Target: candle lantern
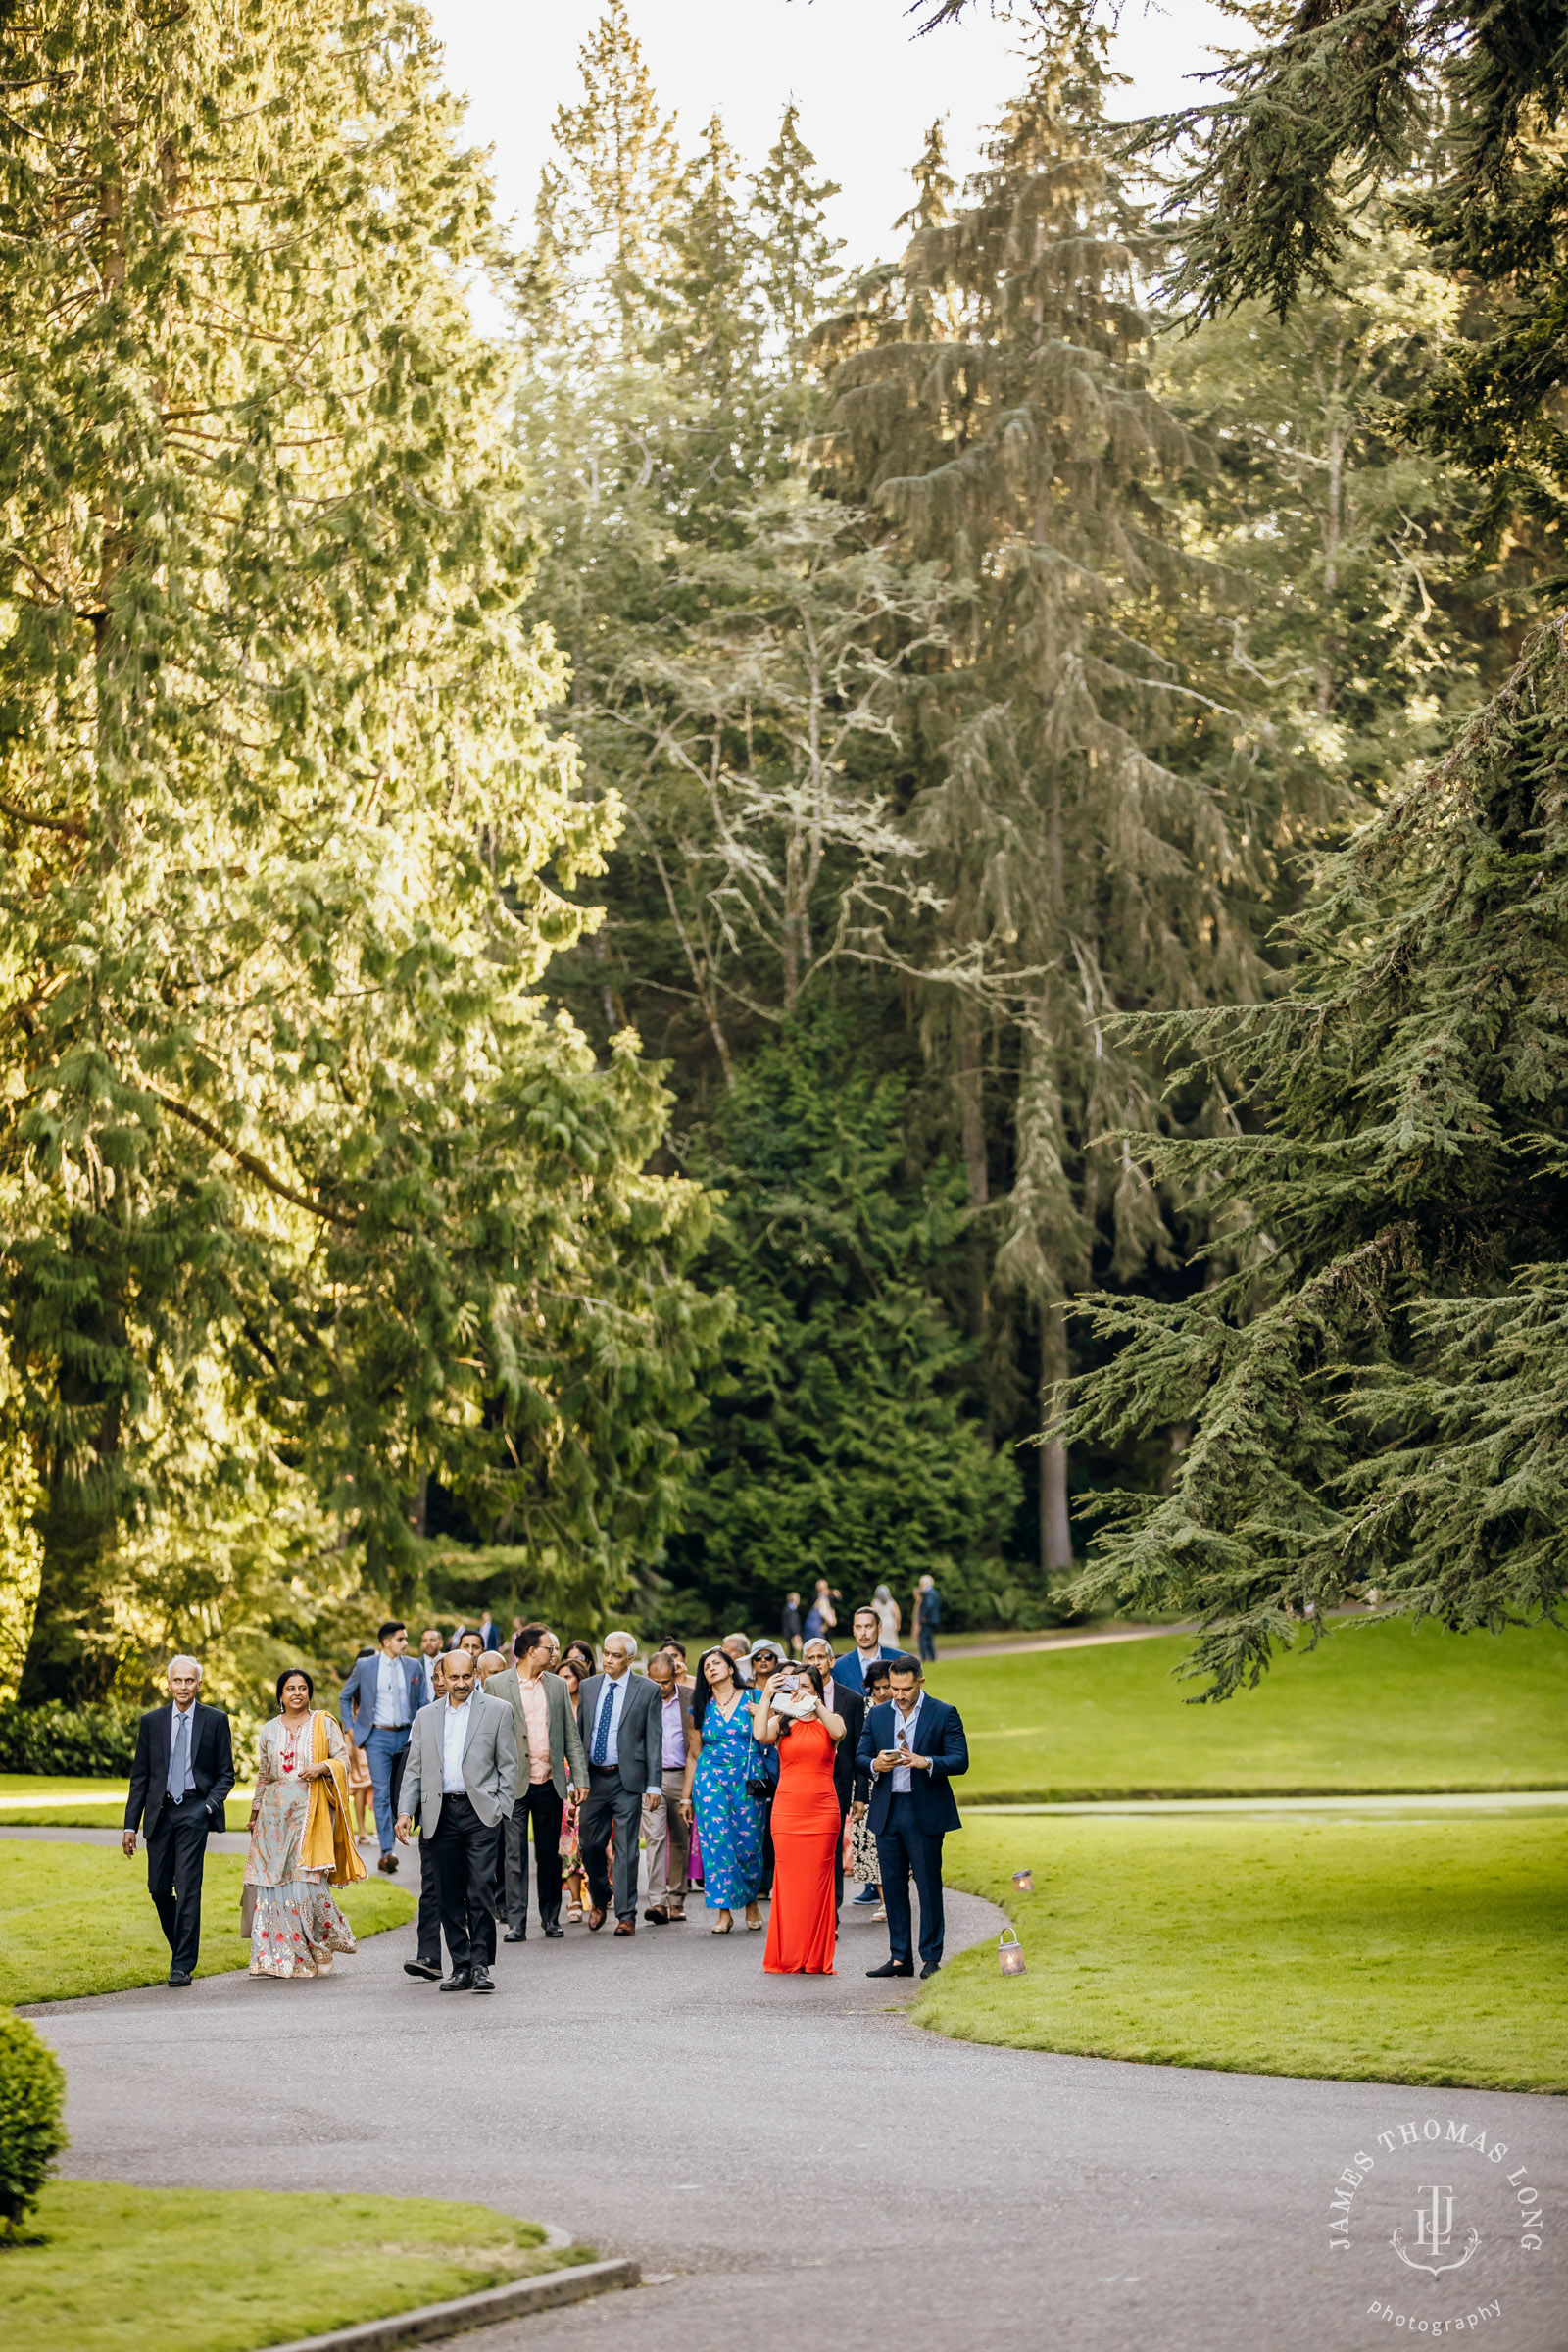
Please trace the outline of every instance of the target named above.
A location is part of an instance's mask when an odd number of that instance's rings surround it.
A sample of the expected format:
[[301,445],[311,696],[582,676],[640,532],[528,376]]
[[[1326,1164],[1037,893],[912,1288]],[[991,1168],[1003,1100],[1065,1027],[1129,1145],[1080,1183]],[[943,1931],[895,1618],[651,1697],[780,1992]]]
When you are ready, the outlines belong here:
[[1012,1882],[1015,1888],[1021,1892],[1033,1892],[1033,1878],[1032,1869],[1026,1868],[1015,1871],[1012,1875]]
[[999,1961],[1001,1972],[1007,1976],[1019,1976],[1027,1972],[1025,1958],[1017,1939],[1016,1931],[1009,1927],[999,1939]]

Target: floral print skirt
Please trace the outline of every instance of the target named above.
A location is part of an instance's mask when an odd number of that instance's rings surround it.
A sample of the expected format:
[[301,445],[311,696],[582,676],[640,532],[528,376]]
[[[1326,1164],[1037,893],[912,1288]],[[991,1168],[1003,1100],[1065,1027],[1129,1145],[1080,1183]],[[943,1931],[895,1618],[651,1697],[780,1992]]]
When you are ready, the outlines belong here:
[[300,1978],[331,1973],[334,1953],[354,1953],[357,1947],[350,1925],[334,1899],[326,1873],[310,1873],[277,1886],[248,1886],[245,1890],[250,1918],[251,1954],[248,1973],[253,1977]]

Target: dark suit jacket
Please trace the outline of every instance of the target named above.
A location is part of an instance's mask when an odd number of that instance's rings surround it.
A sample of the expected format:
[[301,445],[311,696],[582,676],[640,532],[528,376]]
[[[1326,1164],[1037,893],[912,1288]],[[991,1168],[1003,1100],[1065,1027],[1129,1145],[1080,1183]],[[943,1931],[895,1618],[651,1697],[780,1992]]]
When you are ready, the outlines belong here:
[[846,1815],[854,1799],[866,1799],[870,1793],[867,1781],[858,1762],[859,1744],[864,1726],[865,1705],[862,1695],[838,1684],[836,1675],[833,1679],[833,1710],[842,1717],[846,1728],[845,1737],[836,1749],[834,1759],[834,1782],[842,1815]]
[[[627,1691],[621,1709],[617,1733],[617,1752],[622,1782],[640,1791],[662,1791],[662,1697],[657,1687],[647,1678],[629,1671]],[[579,1693],[579,1723],[584,1750],[591,1767],[593,1733],[602,1691],[607,1679],[601,1672],[584,1679]]]
[[[932,1759],[929,1771],[914,1771],[910,1778],[917,1827],[927,1835],[940,1835],[962,1826],[949,1781],[966,1772],[969,1761],[966,1740],[957,1710],[950,1704],[936,1699],[927,1691],[924,1696],[915,1737],[915,1751]],[[887,1827],[892,1774],[871,1775],[872,1759],[879,1751],[896,1746],[895,1710],[890,1702],[869,1709],[858,1743],[858,1768],[872,1779],[868,1824],[874,1836]]]
[[[863,1699],[864,1684],[863,1671],[858,1650],[853,1646],[845,1655],[835,1660],[833,1679],[842,1689],[861,1693]],[[885,1661],[906,1653],[885,1644],[880,1644],[876,1655]]]
[[[141,1716],[122,1828],[152,1837],[168,1793],[172,1702],[166,1702]],[[190,1765],[196,1792],[206,1802],[210,1829],[221,1832],[225,1827],[224,1802],[235,1782],[230,1726],[226,1713],[196,1700]]]
[[[357,1660],[340,1692],[339,1711],[342,1726],[362,1747],[373,1724],[381,1652],[379,1648]],[[424,1704],[422,1660],[407,1654],[399,1662],[405,1670],[409,1729],[419,1708]]]

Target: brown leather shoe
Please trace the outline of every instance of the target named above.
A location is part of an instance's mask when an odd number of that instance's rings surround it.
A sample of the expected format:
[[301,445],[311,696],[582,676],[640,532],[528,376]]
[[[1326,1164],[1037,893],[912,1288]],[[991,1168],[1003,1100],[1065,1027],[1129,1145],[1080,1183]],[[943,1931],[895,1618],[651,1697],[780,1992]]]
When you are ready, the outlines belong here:
[[635,1922],[630,1920],[617,1921],[614,1931],[615,1936],[632,1936],[636,1931]]
[[606,1909],[596,1906],[590,1906],[587,1917],[587,1923],[591,1931],[598,1932],[603,1926],[608,1916]]

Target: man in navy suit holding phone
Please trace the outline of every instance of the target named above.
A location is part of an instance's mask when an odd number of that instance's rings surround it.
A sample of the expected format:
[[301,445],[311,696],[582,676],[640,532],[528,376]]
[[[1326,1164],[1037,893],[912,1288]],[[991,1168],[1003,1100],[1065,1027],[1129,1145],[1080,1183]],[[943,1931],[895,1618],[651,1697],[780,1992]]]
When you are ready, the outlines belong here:
[[920,1977],[934,1976],[942,1962],[945,1928],[941,1869],[943,1837],[962,1825],[949,1782],[968,1770],[968,1748],[957,1709],[925,1692],[920,1660],[905,1653],[890,1662],[891,1702],[868,1709],[858,1751],[858,1773],[872,1780],[868,1823],[876,1841],[892,1951],[888,1962],[866,1973],[874,1978],[914,1975],[909,1879],[911,1872],[920,1897]]

